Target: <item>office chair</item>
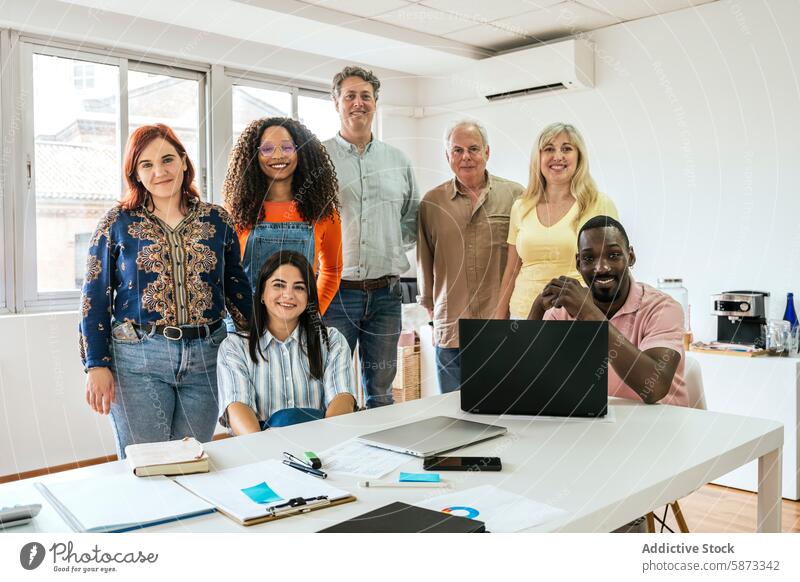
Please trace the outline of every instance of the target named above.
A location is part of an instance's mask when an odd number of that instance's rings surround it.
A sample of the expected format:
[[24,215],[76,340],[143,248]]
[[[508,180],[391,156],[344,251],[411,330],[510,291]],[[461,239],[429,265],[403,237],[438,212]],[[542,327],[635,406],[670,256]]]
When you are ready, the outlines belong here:
[[[684,380],[690,407],[706,411],[706,405],[700,364],[690,356],[685,355]],[[673,534],[675,532],[665,523],[669,509],[672,509],[675,520],[681,533],[689,533],[689,529],[677,500],[666,505],[662,517],[656,516],[654,512],[648,513],[646,517],[647,533],[655,533],[655,525],[657,521],[661,525],[660,534],[666,529]]]

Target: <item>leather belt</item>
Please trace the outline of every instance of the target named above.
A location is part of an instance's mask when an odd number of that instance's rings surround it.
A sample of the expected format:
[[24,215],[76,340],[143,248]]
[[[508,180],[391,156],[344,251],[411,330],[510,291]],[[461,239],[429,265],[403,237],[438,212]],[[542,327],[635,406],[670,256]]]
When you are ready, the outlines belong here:
[[340,282],[340,288],[349,289],[353,289],[365,291],[378,289],[390,286],[395,281],[399,279],[399,277],[392,275],[388,275],[375,279],[367,279],[358,281],[346,280],[342,279]]
[[134,327],[142,331],[149,335],[155,328],[155,334],[161,335],[170,340],[177,341],[183,339],[200,339],[208,337],[223,325],[223,320],[221,319],[206,325],[190,326],[157,326],[152,324],[146,325],[142,325],[134,324]]

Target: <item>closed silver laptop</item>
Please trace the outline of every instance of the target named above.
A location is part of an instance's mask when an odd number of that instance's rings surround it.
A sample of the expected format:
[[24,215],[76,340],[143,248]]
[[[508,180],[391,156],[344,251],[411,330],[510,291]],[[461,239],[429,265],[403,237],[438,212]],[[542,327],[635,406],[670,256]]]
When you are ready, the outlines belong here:
[[357,440],[365,444],[420,457],[427,457],[499,436],[508,432],[506,427],[491,425],[443,416],[439,416],[372,433],[360,436]]

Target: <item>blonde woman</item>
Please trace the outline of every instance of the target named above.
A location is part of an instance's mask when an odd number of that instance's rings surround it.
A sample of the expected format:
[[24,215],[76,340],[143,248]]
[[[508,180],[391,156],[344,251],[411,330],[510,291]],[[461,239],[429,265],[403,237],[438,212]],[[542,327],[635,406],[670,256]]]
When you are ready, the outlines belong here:
[[510,216],[507,260],[502,281],[500,299],[495,314],[496,319],[526,319],[534,300],[550,280],[563,275],[580,280],[575,263],[577,233],[581,226],[595,216],[604,215],[618,218],[616,207],[610,199],[599,192],[590,174],[585,142],[576,128],[569,124],[555,123],[546,127],[540,134],[531,156],[529,184],[524,194],[513,205]]

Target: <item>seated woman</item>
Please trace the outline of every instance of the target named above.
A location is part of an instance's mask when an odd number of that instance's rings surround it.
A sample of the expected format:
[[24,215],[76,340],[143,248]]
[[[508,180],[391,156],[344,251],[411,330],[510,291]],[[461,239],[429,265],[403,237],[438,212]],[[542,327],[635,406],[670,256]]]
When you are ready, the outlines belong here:
[[260,431],[272,427],[285,426],[352,412],[356,407],[354,370],[347,341],[336,329],[324,327],[319,316],[317,287],[312,266],[303,254],[292,251],[276,252],[267,259],[259,273],[253,298],[253,315],[247,335],[237,334],[229,335],[219,348],[217,372],[220,408],[219,421],[237,436]]

